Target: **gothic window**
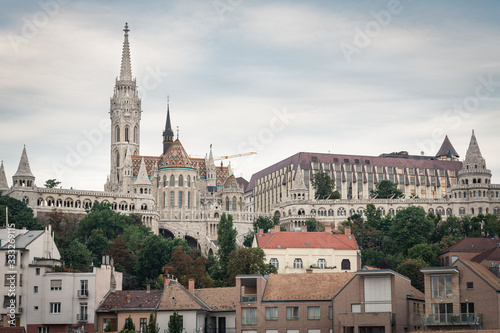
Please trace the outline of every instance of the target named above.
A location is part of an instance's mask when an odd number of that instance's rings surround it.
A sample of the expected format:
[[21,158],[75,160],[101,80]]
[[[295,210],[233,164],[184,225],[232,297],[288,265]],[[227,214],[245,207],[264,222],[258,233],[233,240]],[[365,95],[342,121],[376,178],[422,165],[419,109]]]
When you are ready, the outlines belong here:
[[382,216],[386,215],[385,214],[385,209],[383,207],[379,207],[378,209],[381,213]]
[[118,126],[117,125],[115,129],[116,135],[116,142],[120,142],[120,127]]
[[166,187],[167,185],[167,179],[165,175],[163,178],[163,186]]
[[229,198],[226,198],[226,202],[225,200],[226,204],[226,211],[229,211]]
[[235,211],[236,211],[236,197],[233,197],[232,202],[232,210]]
[[129,130],[128,126],[126,127],[125,128],[125,141],[128,142],[129,142]]
[[429,208],[428,213],[432,213],[433,214],[434,213],[434,209],[433,208]]
[[191,196],[191,192],[188,192],[187,195],[187,208],[190,209],[191,207],[190,208]]
[[177,207],[182,208],[183,193],[181,190],[179,193],[179,206]]
[[315,216],[316,214],[316,210],[314,209],[311,210],[311,215]]
[[188,174],[187,179],[187,187],[190,187],[191,185],[191,178]]
[[164,191],[163,194],[163,202],[162,207],[165,208],[166,202],[166,195]]
[[175,186],[175,179],[174,175],[171,175],[170,178],[170,186]]
[[328,216],[334,216],[334,212],[333,209],[329,209],[328,214]]
[[181,187],[183,186],[183,177],[184,176],[180,175],[178,181],[178,186]]
[[171,208],[175,208],[175,195],[174,191],[171,191],[170,194],[170,206]]
[[120,153],[118,152],[116,152],[116,166],[119,167],[120,167]]

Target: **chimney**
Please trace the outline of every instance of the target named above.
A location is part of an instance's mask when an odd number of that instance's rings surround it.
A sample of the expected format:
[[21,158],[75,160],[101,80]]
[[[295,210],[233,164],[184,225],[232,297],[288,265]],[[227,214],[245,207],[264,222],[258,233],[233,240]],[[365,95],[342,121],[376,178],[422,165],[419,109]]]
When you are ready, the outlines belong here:
[[264,233],[264,230],[262,229],[258,229],[258,233]]
[[349,226],[345,226],[344,229],[344,234],[349,235],[351,235],[351,227]]
[[272,232],[273,233],[279,232],[280,230],[280,225],[277,225],[273,227]]
[[307,232],[307,226],[305,225],[301,225],[301,231],[303,232]]
[[195,280],[193,279],[189,279],[188,284],[188,290],[190,294],[194,295],[195,291]]
[[169,278],[165,278],[164,281],[164,288],[166,288],[168,286],[169,282]]
[[306,270],[306,274],[312,274],[313,272],[314,271],[310,268],[309,268],[307,269]]
[[150,292],[150,284],[147,284],[147,292]]
[[494,276],[500,277],[500,269],[497,264],[493,263],[492,262],[492,266],[489,267],[490,271],[494,274],[496,275]]

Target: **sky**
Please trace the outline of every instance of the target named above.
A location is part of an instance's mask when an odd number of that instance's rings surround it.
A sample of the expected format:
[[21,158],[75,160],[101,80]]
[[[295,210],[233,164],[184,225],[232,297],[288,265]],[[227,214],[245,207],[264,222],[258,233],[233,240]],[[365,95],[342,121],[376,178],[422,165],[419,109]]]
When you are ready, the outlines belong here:
[[165,123],[167,95],[170,99],[171,120],[174,130],[179,125],[179,137],[188,154],[201,157],[208,153],[212,143],[215,156],[256,152],[256,155],[231,159],[235,176],[249,180],[252,174],[300,151],[377,156],[383,153],[407,151],[411,154],[435,155],[446,134],[463,160],[473,129],[495,184],[500,182],[500,42],[500,3],[496,1],[365,1],[282,1],[214,0],[192,1],[2,0],[0,6],[0,153],[10,186],[25,144],[36,185],[42,186],[47,179],[58,179],[63,188],[102,190],[110,167],[109,102],[120,67],[124,24],[128,23],[133,75],[137,80],[142,101],[141,155],[159,156],[162,151],[162,133]]

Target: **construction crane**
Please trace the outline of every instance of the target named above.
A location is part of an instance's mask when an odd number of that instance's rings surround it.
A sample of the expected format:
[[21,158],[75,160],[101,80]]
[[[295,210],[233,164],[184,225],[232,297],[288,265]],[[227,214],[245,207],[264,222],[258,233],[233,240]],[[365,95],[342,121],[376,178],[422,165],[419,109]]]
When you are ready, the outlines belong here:
[[[245,153],[236,154],[232,155],[228,155],[218,156],[214,157],[214,161],[220,160],[224,160],[234,158],[242,157],[252,155],[258,154],[255,152],[247,152]],[[190,158],[204,158],[207,156],[197,155],[189,155]]]

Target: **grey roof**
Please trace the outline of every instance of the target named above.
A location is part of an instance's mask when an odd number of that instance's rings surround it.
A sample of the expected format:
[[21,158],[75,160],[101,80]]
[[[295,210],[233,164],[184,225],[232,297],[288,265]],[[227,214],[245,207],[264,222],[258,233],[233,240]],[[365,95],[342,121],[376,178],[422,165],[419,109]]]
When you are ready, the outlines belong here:
[[15,173],[13,177],[25,177],[34,178],[34,176],[31,171],[30,168],[29,162],[26,151],[26,147],[24,147],[18,168],[17,172]]
[[[45,230],[35,230],[33,231],[29,231],[24,234],[18,235],[15,239],[16,250],[17,249],[24,249],[32,242],[36,239],[42,234],[43,234]],[[7,243],[1,248],[4,249],[8,249],[9,243]]]
[[0,165],[0,190],[8,190],[9,188],[7,180],[3,163],[3,160]]

